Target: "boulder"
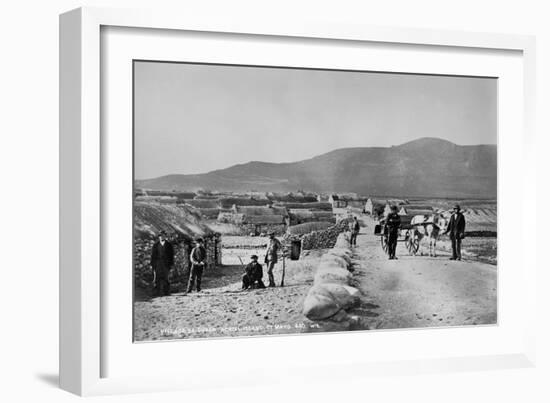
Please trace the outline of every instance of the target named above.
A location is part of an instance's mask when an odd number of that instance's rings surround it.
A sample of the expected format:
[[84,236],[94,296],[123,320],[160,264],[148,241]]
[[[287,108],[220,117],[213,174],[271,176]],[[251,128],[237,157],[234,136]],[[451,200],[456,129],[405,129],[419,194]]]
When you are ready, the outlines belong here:
[[322,287],[317,287],[313,286],[309,291],[304,301],[303,313],[309,320],[322,320],[330,318],[339,312],[341,308],[328,290]]
[[351,265],[352,261],[352,260],[351,256],[345,253],[341,252],[341,250],[333,250],[327,253],[328,256],[334,256],[339,258],[344,259],[347,265]]
[[333,265],[338,267],[347,269],[348,265],[348,263],[344,258],[337,256],[328,254],[324,254],[320,261],[322,263],[329,263]]
[[314,280],[315,285],[326,283],[334,283],[339,284],[348,285],[351,278],[350,273],[345,269],[334,267],[326,266],[318,269],[315,275]]
[[360,296],[359,294],[359,290],[353,287],[345,285],[339,284],[330,283],[326,283],[318,286],[323,288],[330,293],[332,297],[341,308],[346,309],[350,308],[358,304]]

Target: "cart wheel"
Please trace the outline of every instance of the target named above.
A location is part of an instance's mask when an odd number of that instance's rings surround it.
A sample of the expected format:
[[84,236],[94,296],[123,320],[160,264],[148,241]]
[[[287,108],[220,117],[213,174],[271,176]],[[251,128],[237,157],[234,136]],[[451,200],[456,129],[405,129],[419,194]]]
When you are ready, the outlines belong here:
[[380,238],[381,242],[381,246],[383,250],[387,255],[388,252],[388,246],[387,237],[385,236],[381,236]]

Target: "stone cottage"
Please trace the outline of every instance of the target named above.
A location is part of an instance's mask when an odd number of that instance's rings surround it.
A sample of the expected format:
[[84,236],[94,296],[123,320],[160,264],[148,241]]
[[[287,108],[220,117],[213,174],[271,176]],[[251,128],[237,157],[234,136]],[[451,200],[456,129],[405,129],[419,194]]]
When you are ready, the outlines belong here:
[[264,206],[235,206],[228,212],[220,212],[218,219],[219,222],[231,223],[239,226],[242,230],[244,234],[251,234],[258,235],[265,233],[273,232],[280,234],[285,232],[289,222],[288,213],[286,207]]
[[213,231],[204,223],[200,214],[192,208],[184,205],[169,205],[157,203],[141,202],[136,202],[134,206],[134,274],[135,286],[146,289],[152,284],[152,271],[150,263],[151,249],[160,231],[165,231],[169,241],[173,243],[175,254],[175,266],[171,273],[170,280],[173,291],[180,291],[184,288],[189,275],[190,263],[189,255],[194,245],[194,241],[200,237],[204,239],[207,255],[207,269],[221,266],[222,256],[222,244],[220,234]]

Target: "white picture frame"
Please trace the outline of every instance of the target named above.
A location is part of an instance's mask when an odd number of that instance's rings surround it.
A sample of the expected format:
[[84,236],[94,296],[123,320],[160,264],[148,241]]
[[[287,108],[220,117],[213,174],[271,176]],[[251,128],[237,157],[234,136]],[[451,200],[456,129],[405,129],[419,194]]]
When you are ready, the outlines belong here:
[[[313,355],[307,357],[308,336],[268,338],[277,355],[279,351],[305,351],[288,360],[262,362],[260,367],[224,366],[223,359],[230,360],[232,346],[260,344],[266,339],[201,341],[201,347],[208,342],[218,354],[219,363],[208,361],[208,365],[216,364],[217,370],[211,369],[208,381],[197,375],[210,369],[202,366],[195,376],[190,376],[189,368],[198,357],[192,357],[187,362],[170,366],[163,374],[153,375],[146,372],[135,374],[107,370],[106,358],[120,347],[108,340],[105,317],[109,316],[103,272],[106,246],[102,237],[102,210],[109,173],[105,164],[105,143],[102,139],[102,92],[109,92],[101,80],[102,30],[106,27],[133,28],[190,32],[198,37],[214,32],[221,36],[244,35],[258,40],[282,38],[309,41],[332,41],[330,46],[369,43],[456,50],[465,49],[478,54],[495,51],[515,51],[522,69],[512,69],[509,74],[522,82],[516,89],[524,95],[509,108],[518,109],[519,132],[507,149],[513,152],[512,144],[521,144],[521,167],[515,171],[523,186],[520,198],[522,204],[533,203],[535,162],[532,158],[534,146],[533,128],[535,79],[534,68],[535,39],[529,36],[345,25],[311,21],[305,22],[235,19],[224,21],[145,10],[122,10],[98,8],[81,8],[61,15],[60,20],[60,385],[64,389],[80,395],[89,395],[220,386],[234,384],[246,385],[243,374],[256,370],[255,383],[272,382],[270,375],[261,376],[261,369],[278,369],[276,382],[297,382],[295,378],[317,380],[384,373],[393,375],[423,372],[454,371],[533,366],[535,358],[535,319],[530,317],[513,325],[507,321],[471,337],[467,329],[436,329],[405,333],[405,331],[380,333],[356,332],[351,335],[323,335],[323,343],[329,346],[344,337],[351,343],[377,342],[383,338],[396,345],[409,336],[412,345],[426,343],[423,335],[431,334],[440,340],[465,340],[466,345],[479,337],[510,336],[510,340],[493,350],[484,350],[484,345],[445,352],[443,348],[428,354],[405,356],[397,349],[392,357],[371,359],[361,356],[331,357],[316,360]],[[527,225],[521,225],[515,230],[518,246],[515,252],[521,268],[522,283],[516,283],[516,292],[522,295],[524,312],[535,312],[536,262],[527,252]],[[154,349],[180,351],[194,342],[176,343],[148,343],[143,354],[154,354]],[[514,164],[506,155],[499,154],[499,165]],[[498,332],[510,325],[509,333]],[[499,219],[499,234],[502,227]]]

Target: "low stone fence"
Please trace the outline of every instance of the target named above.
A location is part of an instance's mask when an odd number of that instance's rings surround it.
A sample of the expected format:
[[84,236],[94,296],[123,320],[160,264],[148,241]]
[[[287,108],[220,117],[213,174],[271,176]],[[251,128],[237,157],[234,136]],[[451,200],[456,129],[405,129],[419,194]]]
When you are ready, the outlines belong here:
[[337,242],[338,236],[347,230],[349,226],[348,220],[342,220],[326,229],[309,232],[302,235],[286,234],[284,238],[285,242],[288,243],[295,240],[301,240],[301,250],[324,249],[333,248]]
[[352,252],[349,245],[349,239],[347,233],[342,233],[338,236],[333,248],[322,257],[314,277],[314,283],[312,287],[309,291],[304,301],[303,314],[309,319],[315,321],[324,321],[343,322],[350,319],[346,311],[358,304],[360,300],[360,294],[359,290],[351,286],[352,274]]

